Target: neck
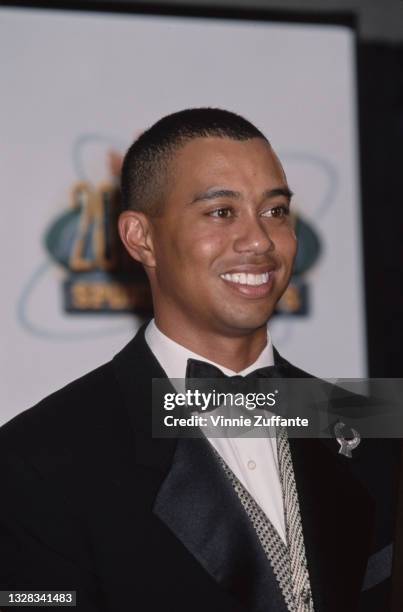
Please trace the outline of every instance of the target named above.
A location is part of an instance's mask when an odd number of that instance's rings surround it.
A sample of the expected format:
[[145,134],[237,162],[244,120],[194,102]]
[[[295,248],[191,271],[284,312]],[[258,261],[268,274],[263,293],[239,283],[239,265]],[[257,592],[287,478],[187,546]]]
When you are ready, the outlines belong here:
[[255,362],[267,344],[267,329],[265,325],[251,332],[236,335],[229,333],[225,335],[216,331],[200,329],[194,330],[188,327],[166,325],[165,321],[155,316],[155,322],[159,330],[171,339],[189,350],[204,358],[214,362],[235,372],[241,371]]

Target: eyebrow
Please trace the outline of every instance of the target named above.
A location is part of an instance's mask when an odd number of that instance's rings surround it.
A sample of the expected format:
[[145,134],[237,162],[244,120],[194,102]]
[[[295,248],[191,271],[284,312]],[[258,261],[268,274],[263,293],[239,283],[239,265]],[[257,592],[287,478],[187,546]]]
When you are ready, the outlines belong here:
[[[191,204],[196,203],[202,201],[208,201],[224,197],[240,200],[242,198],[242,194],[237,191],[226,189],[210,189],[205,192],[198,194],[191,202]],[[287,186],[283,186],[278,188],[270,189],[266,190],[263,194],[264,199],[268,199],[280,196],[285,196],[289,202],[294,194]]]

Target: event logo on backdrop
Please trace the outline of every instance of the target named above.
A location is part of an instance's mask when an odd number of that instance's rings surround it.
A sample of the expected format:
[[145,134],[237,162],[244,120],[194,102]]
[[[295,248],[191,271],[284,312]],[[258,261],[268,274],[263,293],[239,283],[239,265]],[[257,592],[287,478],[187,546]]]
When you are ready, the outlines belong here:
[[[109,159],[109,181],[95,185],[88,181],[79,181],[72,186],[70,207],[62,213],[48,228],[45,235],[45,245],[52,259],[65,269],[65,278],[63,282],[63,308],[66,313],[147,313],[152,311],[151,293],[146,276],[141,266],[132,260],[124,249],[117,232],[117,219],[120,208],[118,181],[122,159],[121,155],[112,150],[105,152]],[[309,313],[309,287],[305,275],[316,262],[321,251],[318,235],[308,222],[297,216],[294,222],[299,246],[292,279],[276,310],[276,314],[305,315]]]
[[141,265],[134,262],[127,253],[120,240],[117,228],[117,220],[120,209],[120,196],[118,186],[122,156],[113,150],[108,150],[104,153],[108,157],[109,180],[95,184],[90,180],[78,181],[72,186],[70,207],[53,221],[45,234],[44,240],[46,248],[52,259],[64,268],[65,276],[62,286],[63,308],[66,313],[123,313],[132,312],[146,314],[152,311],[151,294],[147,278]]

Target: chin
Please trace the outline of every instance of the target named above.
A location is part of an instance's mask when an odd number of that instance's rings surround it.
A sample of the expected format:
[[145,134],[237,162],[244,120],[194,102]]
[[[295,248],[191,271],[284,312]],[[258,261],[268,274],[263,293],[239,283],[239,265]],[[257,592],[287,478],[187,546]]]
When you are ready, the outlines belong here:
[[242,313],[237,313],[236,317],[232,312],[232,316],[227,319],[226,323],[228,328],[246,333],[250,333],[266,325],[273,313],[274,307],[263,312],[255,313],[248,312]]

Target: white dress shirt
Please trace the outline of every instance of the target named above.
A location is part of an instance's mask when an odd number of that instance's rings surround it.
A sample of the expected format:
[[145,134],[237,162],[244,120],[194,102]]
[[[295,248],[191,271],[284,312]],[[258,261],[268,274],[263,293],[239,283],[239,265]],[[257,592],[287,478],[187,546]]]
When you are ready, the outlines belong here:
[[[223,459],[266,514],[284,542],[286,542],[283,499],[278,467],[276,437],[253,438],[238,437],[236,438],[207,438],[211,444]],[[236,374],[244,376],[258,368],[274,365],[273,349],[269,332],[267,332],[267,344],[255,362],[243,370],[237,373],[191,351],[169,338],[159,330],[153,319],[146,328],[145,338],[151,350],[170,379],[184,379],[189,358],[205,361],[219,368],[224,374],[231,376]]]

